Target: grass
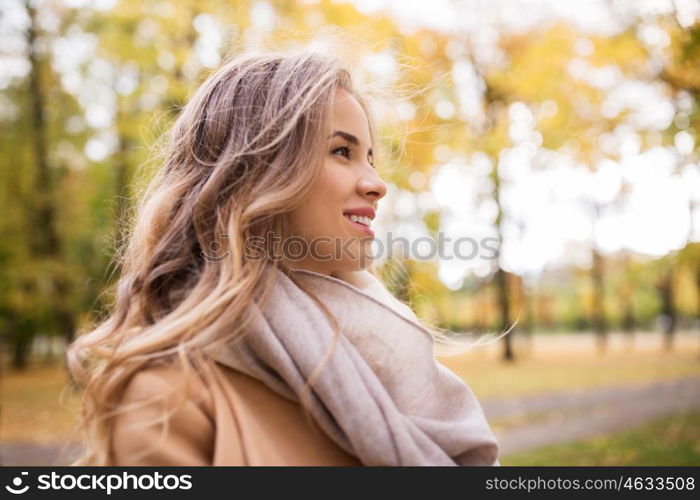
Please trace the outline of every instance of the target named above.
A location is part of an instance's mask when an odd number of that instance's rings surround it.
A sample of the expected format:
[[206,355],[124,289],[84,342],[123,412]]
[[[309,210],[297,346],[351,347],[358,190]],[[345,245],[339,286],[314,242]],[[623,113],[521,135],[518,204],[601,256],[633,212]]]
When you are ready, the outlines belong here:
[[641,427],[616,434],[570,443],[550,446],[531,452],[506,456],[500,459],[501,465],[516,466],[625,466],[629,465],[640,466],[700,466],[700,412],[694,412],[656,420]]
[[554,427],[564,419],[566,414],[559,410],[553,410],[536,411],[499,418],[489,418],[488,422],[492,430],[496,433],[503,433],[516,428],[534,424],[547,422]]
[[50,443],[67,439],[74,430],[79,412],[79,394],[69,388],[69,377],[61,363],[53,363],[35,366],[24,372],[11,372],[5,369],[1,386],[0,441],[18,441],[40,443]]
[[591,343],[585,338],[564,342],[554,338],[550,340],[544,335],[536,338],[531,349],[521,344],[516,352],[516,361],[511,363],[501,362],[501,344],[479,347],[463,355],[439,358],[440,362],[460,376],[470,387],[479,399],[486,398],[525,396],[555,391],[581,390],[627,384],[639,384],[700,374],[700,340],[690,337],[679,343],[671,352],[663,351],[653,339],[647,338],[631,348],[625,343],[613,337],[610,347],[606,353],[599,355]]

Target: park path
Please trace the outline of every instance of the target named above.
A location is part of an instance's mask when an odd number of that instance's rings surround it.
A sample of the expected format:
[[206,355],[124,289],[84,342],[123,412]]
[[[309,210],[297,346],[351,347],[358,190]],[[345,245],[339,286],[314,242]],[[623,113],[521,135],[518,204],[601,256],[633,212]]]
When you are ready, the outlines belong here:
[[50,443],[44,444],[17,442],[8,442],[4,443],[0,443],[0,466],[30,466],[67,465],[77,453],[79,449],[77,445],[70,445],[66,446],[62,443]]
[[[493,399],[483,399],[481,403],[488,420],[492,422],[505,419],[522,419],[522,423],[495,431],[500,447],[500,456],[532,450],[547,445],[567,442],[625,430],[654,419],[679,413],[700,409],[700,376],[662,380],[649,384],[639,384],[546,394],[513,398]],[[67,463],[67,459],[78,450],[75,446],[64,449],[62,444],[0,443],[0,465],[54,465]]]
[[576,391],[570,391],[525,397],[482,400],[482,406],[489,422],[504,419],[522,419],[522,425],[507,426],[502,430],[494,430],[500,444],[500,456],[527,451],[548,445],[568,442],[626,430],[654,419],[700,409],[700,376],[662,380],[649,384],[637,384]]

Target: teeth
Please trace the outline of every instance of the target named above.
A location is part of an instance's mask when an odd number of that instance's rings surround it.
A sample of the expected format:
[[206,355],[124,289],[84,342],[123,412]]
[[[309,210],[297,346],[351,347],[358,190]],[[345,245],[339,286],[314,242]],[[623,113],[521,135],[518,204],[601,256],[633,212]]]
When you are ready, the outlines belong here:
[[371,223],[371,218],[367,216],[362,216],[351,214],[349,215],[344,215],[352,221],[360,223],[369,227]]

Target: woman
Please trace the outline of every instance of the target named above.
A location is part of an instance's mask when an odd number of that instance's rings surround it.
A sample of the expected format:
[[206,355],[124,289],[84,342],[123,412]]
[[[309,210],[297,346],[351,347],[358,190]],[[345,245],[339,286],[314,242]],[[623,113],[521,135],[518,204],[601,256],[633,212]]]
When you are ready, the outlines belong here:
[[421,325],[408,307],[394,299],[368,270],[372,237],[371,222],[387,189],[374,166],[375,132],[362,97],[354,90],[350,75],[336,59],[311,53],[251,55],[232,59],[209,77],[186,105],[171,131],[166,160],[137,209],[137,216],[122,260],[114,310],[107,320],[72,344],[68,356],[73,375],[84,384],[83,426],[87,433],[87,448],[76,464],[110,465],[498,465],[496,441],[472,392],[461,380],[434,360],[432,333]]

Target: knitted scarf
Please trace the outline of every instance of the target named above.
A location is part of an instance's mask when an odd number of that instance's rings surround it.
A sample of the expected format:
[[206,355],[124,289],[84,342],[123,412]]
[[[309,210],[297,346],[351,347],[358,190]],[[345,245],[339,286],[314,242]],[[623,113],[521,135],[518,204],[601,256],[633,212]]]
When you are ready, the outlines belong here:
[[[338,445],[366,465],[404,466],[497,465],[498,444],[473,393],[460,378],[434,359],[432,335],[420,324],[408,307],[392,297],[368,271],[363,276],[375,281],[370,288],[361,289],[344,280],[306,270],[293,270],[293,275],[317,296],[337,320],[341,336],[314,382],[308,409],[316,422]],[[252,323],[245,336],[235,341],[222,341],[208,347],[206,351],[215,361],[260,380],[275,392],[297,403],[301,403],[300,394],[307,379],[324,357],[334,338],[334,331],[327,317],[317,303],[279,269],[278,278],[262,307],[254,306]]]

